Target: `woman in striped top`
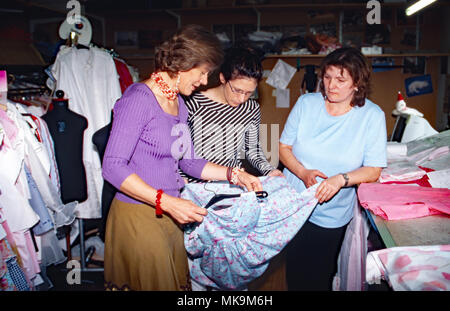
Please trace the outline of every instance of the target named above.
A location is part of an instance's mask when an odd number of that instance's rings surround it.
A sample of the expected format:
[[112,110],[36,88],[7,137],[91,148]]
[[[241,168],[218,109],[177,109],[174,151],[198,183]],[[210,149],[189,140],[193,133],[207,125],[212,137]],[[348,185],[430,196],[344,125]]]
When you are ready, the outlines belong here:
[[[240,47],[233,47],[227,51],[219,76],[221,84],[202,92],[196,92],[185,98],[185,103],[188,109],[188,123],[195,151],[199,156],[217,164],[234,167],[242,167],[242,159],[245,157],[251,165],[263,175],[276,176],[283,176],[282,172],[272,166],[267,160],[259,143],[259,129],[261,117],[260,107],[256,100],[250,98],[262,77],[262,67],[258,56],[251,49]],[[200,180],[181,172],[182,176],[187,178],[189,182]]]

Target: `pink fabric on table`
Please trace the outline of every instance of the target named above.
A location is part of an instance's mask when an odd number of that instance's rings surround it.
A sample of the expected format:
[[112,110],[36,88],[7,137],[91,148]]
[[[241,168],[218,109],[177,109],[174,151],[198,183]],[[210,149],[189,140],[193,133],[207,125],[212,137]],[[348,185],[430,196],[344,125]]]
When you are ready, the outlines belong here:
[[375,214],[387,220],[395,220],[416,218],[439,214],[450,214],[450,189],[433,188],[404,185],[371,183],[363,183],[358,188],[358,196],[361,206],[372,211]]

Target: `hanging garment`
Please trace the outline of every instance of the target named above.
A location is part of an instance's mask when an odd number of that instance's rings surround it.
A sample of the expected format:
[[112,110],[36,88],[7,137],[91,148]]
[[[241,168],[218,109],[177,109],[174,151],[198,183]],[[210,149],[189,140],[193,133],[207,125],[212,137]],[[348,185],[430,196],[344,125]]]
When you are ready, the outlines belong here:
[[6,235],[6,240],[8,241],[9,245],[14,253],[18,258],[18,260],[21,266],[22,264],[18,250],[12,233],[6,220],[6,218],[3,213],[3,209],[0,203],[0,224],[3,231]]
[[24,273],[28,283],[31,287],[33,280],[37,275],[40,271],[39,263],[38,263],[36,250],[32,241],[31,235],[29,230],[21,232],[13,232],[12,235],[17,247],[17,249],[21,259],[21,267]]
[[4,135],[7,135],[9,141],[14,141],[18,132],[18,130],[13,121],[8,115],[6,111],[0,109],[0,123],[2,126]]
[[[6,239],[0,239],[0,291],[12,291],[17,290],[17,287],[15,286],[13,281],[9,275],[8,271],[7,260],[11,258],[15,257],[15,255],[9,246],[9,245]],[[2,228],[1,225],[0,228]]]
[[18,263],[15,255],[6,239],[2,239],[0,242],[0,291],[29,291],[30,288],[22,269]]
[[50,168],[50,178],[56,189],[59,195],[61,194],[60,185],[60,180],[58,168],[56,160],[54,144],[53,140],[49,131],[48,126],[45,121],[41,118],[32,116],[33,120],[35,121],[38,126],[41,138],[47,150],[50,160],[51,165]]
[[44,171],[37,158],[33,153],[30,153],[27,158],[29,159],[30,165],[30,170],[35,181],[38,187],[40,193],[47,207],[52,213],[53,222],[57,229],[58,228],[65,225],[70,225],[75,219],[75,210],[79,202],[76,201],[65,204],[62,202],[54,186],[48,176]]
[[32,228],[34,235],[41,235],[53,229],[54,225],[48,210],[44,202],[36,184],[27,166],[24,166],[25,172],[27,177],[29,189],[30,189],[31,196],[29,200],[30,205],[38,216],[40,221]]
[[[5,238],[6,238],[7,235],[5,229],[4,231],[3,226],[0,225],[0,239],[1,240]],[[3,222],[1,211],[0,209],[0,223],[1,225],[2,220]]]
[[362,183],[358,188],[358,196],[361,206],[372,211],[375,214],[387,220],[409,219],[444,213],[445,214],[450,214],[450,189],[446,189],[389,184],[367,183]]
[[6,261],[8,272],[9,278],[11,279],[18,291],[30,291],[31,289],[28,283],[25,275],[23,271],[19,265],[18,264],[16,258],[11,258]]
[[[0,125],[3,129],[4,134],[3,137],[3,141],[0,150],[0,171],[7,180],[12,184],[16,183],[21,171],[25,154],[25,146],[23,130],[17,125],[17,115],[14,106],[7,102],[8,111],[5,113],[0,109]],[[13,110],[10,109],[11,106]]]
[[369,252],[367,255],[366,278],[369,283],[373,284],[378,282],[382,279],[386,280],[395,291],[450,291],[450,245],[433,245],[431,246],[419,246],[395,247]]
[[36,238],[41,238],[40,243],[40,252],[41,258],[40,262],[41,266],[57,265],[63,262],[68,259],[64,255],[63,250],[58,239],[56,234],[54,230],[51,230]]
[[353,210],[353,217],[351,221],[348,225],[345,234],[338,258],[337,267],[337,272],[334,278],[332,287],[333,291],[362,291],[366,290],[365,269],[366,265],[367,239],[370,229],[366,213],[362,211],[361,207],[359,205],[356,201]]
[[34,153],[37,157],[48,177],[50,174],[51,164],[49,155],[45,146],[41,141],[37,126],[33,119],[29,116],[23,116],[26,112],[21,106],[17,105],[10,105],[8,109],[16,109],[16,117],[17,115],[16,124],[17,126],[22,128],[28,149],[28,153]]
[[9,183],[0,170],[0,187],[1,191],[0,198],[0,206],[5,219],[6,219],[12,232],[22,231],[31,228],[39,222],[39,218],[32,208],[29,204],[27,198],[24,197],[15,186]]
[[[186,249],[190,258],[190,273],[193,280],[203,286],[209,286],[216,289],[245,289],[248,283],[258,277],[266,270],[270,259],[280,252],[299,230],[312,212],[318,200],[314,197],[318,183],[300,194],[288,184],[284,177],[260,177],[263,188],[269,194],[266,199],[258,201],[254,192],[246,193],[240,197],[228,199],[218,202],[208,209],[208,214],[201,223],[196,225],[193,231],[187,230],[184,237]],[[181,197],[191,200],[199,206],[203,206],[213,197],[214,193],[244,193],[243,189],[223,182],[202,184],[191,183],[186,185]]]
[[114,57],[114,61],[116,68],[117,72],[119,76],[119,81],[122,93],[127,89],[127,87],[133,84],[133,79],[128,68],[128,67],[125,62],[119,59],[115,58]]
[[101,196],[103,180],[101,172],[101,163],[91,137],[98,130],[110,122],[110,113],[117,99],[121,98],[121,91],[117,72],[111,55],[100,49],[93,47],[86,49],[78,49],[74,47],[62,47],[52,67],[52,73],[57,82],[57,89],[63,90],[69,101],[69,109],[88,118],[88,127],[84,133],[83,148],[83,160],[86,171],[88,186],[88,199],[77,206],[77,216],[81,218],[101,218]]
[[[0,189],[4,190],[0,195],[0,203],[3,207],[5,215],[13,232],[21,231],[29,229],[39,221],[39,217],[32,209],[28,202],[32,196],[30,190],[28,181],[24,167],[27,166],[42,198],[51,215],[53,223],[58,227],[72,223],[75,218],[74,210],[78,202],[72,202],[66,205],[62,204],[61,200],[56,188],[50,179],[49,174],[51,170],[50,160],[46,151],[46,147],[40,143],[32,133],[30,127],[21,114],[21,110],[12,103],[8,102],[7,105],[8,109],[7,116],[14,124],[17,130],[14,142],[7,139],[12,136],[7,134],[3,138],[3,144],[0,150]],[[2,125],[7,123],[2,120]]]

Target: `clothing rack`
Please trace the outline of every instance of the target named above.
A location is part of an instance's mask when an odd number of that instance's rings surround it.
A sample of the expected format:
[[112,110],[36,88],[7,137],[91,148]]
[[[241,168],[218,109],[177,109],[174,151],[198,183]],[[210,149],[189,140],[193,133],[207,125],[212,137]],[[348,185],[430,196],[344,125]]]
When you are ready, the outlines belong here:
[[11,96],[21,96],[34,95],[38,94],[40,95],[44,94],[47,90],[47,88],[43,86],[37,86],[39,87],[28,88],[24,88],[12,89],[8,90],[8,97]]

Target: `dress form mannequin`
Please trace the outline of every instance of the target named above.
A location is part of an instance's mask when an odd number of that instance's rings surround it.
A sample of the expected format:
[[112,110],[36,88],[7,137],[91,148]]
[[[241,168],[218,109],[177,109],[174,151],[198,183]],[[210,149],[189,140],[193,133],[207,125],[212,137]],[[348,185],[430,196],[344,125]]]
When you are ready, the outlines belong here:
[[[105,235],[106,223],[107,217],[111,203],[117,191],[117,189],[107,181],[104,180],[102,191],[102,197],[101,201],[102,207],[102,224],[100,230],[100,237],[104,240]],[[111,113],[111,122],[107,125],[99,130],[93,135],[92,140],[98,151],[101,162],[103,162],[103,158],[111,129],[113,120],[113,113]]]
[[56,160],[58,167],[60,177],[61,191],[61,198],[63,203],[68,203],[73,201],[84,202],[87,198],[87,185],[85,168],[82,160],[83,148],[83,134],[88,124],[86,118],[68,109],[68,100],[64,98],[64,92],[60,90],[56,92],[57,98],[53,100],[53,109],[42,116],[47,124],[54,143]]

